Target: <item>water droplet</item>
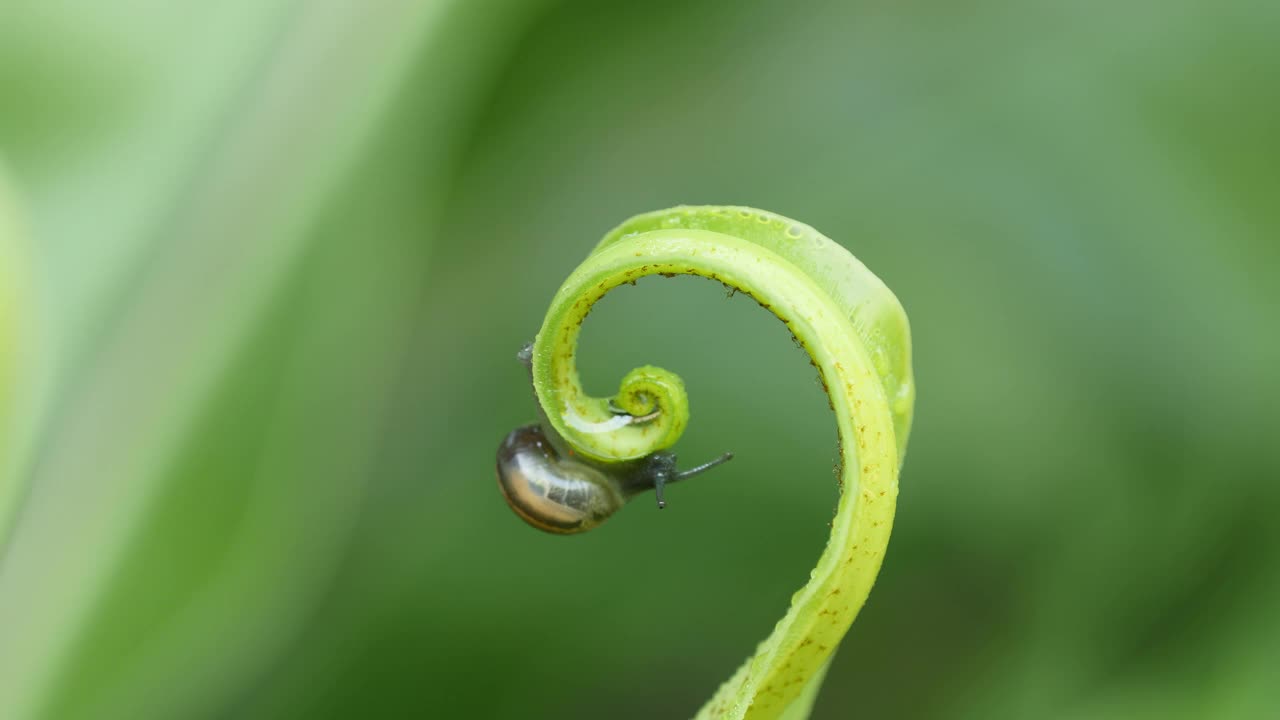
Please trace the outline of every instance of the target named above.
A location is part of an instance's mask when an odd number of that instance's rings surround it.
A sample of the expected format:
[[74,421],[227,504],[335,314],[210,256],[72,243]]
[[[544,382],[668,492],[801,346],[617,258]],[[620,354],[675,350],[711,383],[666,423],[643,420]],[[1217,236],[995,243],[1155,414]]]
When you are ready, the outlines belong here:
[[887,353],[882,346],[877,345],[873,351],[873,364],[879,374],[883,375],[887,375],[889,371],[889,362]]

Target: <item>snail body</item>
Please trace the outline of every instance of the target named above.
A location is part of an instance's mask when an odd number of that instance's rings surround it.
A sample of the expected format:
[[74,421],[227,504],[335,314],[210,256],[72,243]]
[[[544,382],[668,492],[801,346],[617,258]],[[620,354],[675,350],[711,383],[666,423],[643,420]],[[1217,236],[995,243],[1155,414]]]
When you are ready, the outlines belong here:
[[[732,458],[732,453],[726,453],[707,463],[685,471],[676,471],[676,454],[661,449],[635,460],[608,462],[595,461],[573,453],[562,438],[540,423],[518,427],[507,435],[498,448],[496,466],[498,484],[508,504],[517,515],[534,527],[554,534],[576,534],[598,526],[636,495],[649,490],[655,490],[659,510],[665,507],[663,492],[666,485],[703,472]],[[634,416],[617,409],[614,418],[621,424],[640,424],[654,421],[659,413]],[[517,354],[517,359],[529,369],[531,365],[532,343],[527,343]]]
[[636,495],[649,490],[655,490],[659,509],[665,508],[663,490],[666,485],[696,475],[731,459],[733,453],[726,453],[711,461],[686,471],[676,471],[676,454],[660,450],[638,460],[611,464],[597,463],[575,456],[562,455],[540,425],[534,424],[518,428],[507,435],[498,448],[496,468],[499,487],[512,510],[533,527],[556,534],[576,534],[598,526]]

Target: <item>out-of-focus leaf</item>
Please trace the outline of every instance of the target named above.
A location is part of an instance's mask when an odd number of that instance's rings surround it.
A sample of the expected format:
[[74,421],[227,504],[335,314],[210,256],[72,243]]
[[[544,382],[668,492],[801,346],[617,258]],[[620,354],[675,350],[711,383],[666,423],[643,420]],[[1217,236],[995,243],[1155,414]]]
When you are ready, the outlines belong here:
[[[457,149],[453,138],[493,63],[484,29],[499,38],[523,16],[517,3],[233,3],[196,12],[200,18],[133,7],[136,26],[107,12],[83,19],[100,43],[129,42],[124,54],[161,56],[166,72],[141,72],[132,125],[101,154],[99,172],[31,159],[18,167],[19,180],[30,179],[41,270],[57,280],[47,321],[58,327],[61,366],[47,375],[47,405],[37,446],[19,472],[31,483],[0,567],[0,695],[11,717],[183,717],[253,677],[292,635],[339,558],[374,459],[379,430],[420,283],[443,178]],[[45,22],[56,11],[32,9]],[[489,12],[504,19],[478,25]],[[394,100],[411,87],[412,102]]]
[[19,399],[18,389],[16,385],[21,359],[22,347],[20,337],[25,306],[25,266],[23,262],[17,202],[12,192],[4,166],[0,163],[0,558],[2,558],[11,519],[22,491],[17,476],[9,470],[18,442],[14,436]]

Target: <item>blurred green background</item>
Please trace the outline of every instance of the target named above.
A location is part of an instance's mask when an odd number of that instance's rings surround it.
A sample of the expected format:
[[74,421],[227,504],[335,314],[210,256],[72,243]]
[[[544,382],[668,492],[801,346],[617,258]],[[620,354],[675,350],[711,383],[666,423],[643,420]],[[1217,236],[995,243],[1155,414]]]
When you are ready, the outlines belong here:
[[532,395],[513,353],[535,333],[552,292],[605,231],[631,214],[681,203],[747,203],[801,219],[846,245],[897,293],[912,319],[919,397],[892,545],[877,587],[836,657],[814,718],[1272,718],[1280,714],[1280,381],[1280,138],[1280,5],[1262,0],[1133,2],[662,0],[656,2],[235,0],[211,3],[5,1],[0,17],[0,335],[0,424],[0,666],[0,716],[7,718],[267,718],[290,717],[660,718],[689,716],[769,631],[821,551],[835,500],[835,426],[811,367],[771,316],[710,282],[652,279],[606,297],[585,327],[581,360],[588,389],[604,395],[631,366],[652,362],[684,375],[694,416],[679,452],[689,462],[734,449],[732,465],[671,491],[664,513],[640,502],[586,537],[549,537],[529,529],[506,508],[493,482],[493,452],[505,432],[534,418]]

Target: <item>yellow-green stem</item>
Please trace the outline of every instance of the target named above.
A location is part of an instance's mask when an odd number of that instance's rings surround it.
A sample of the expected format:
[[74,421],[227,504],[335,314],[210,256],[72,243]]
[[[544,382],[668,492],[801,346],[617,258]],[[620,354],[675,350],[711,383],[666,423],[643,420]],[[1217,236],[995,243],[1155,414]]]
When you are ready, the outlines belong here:
[[[709,278],[748,294],[781,319],[810,356],[829,395],[841,442],[841,495],[827,547],[811,573],[811,580],[794,595],[791,607],[757,651],[702,709],[699,718],[805,717],[826,663],[865,601],[881,565],[890,534],[898,488],[898,470],[909,430],[914,394],[911,372],[909,331],[905,315],[893,294],[846,250],[807,226],[767,212],[737,207],[683,207],[635,217],[608,235],[568,278],[555,297],[533,348],[534,387],[548,422],[575,451],[605,463],[638,458],[675,444],[689,421],[688,399],[678,375],[659,368],[641,367],[627,376],[615,398],[593,398],[583,391],[574,358],[580,327],[594,303],[615,287],[648,275],[688,274]],[[619,407],[632,414],[659,413],[651,423],[610,423]]]

